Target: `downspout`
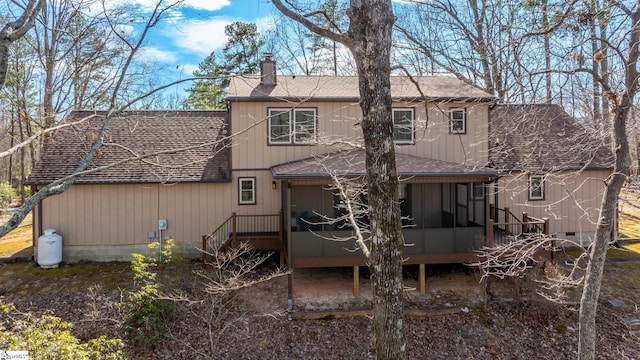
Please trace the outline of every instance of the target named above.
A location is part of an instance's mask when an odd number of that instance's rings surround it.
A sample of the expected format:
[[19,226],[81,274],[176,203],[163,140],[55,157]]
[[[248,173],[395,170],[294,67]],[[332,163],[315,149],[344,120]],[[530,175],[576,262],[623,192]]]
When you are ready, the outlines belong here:
[[292,264],[292,234],[290,220],[291,222],[291,184],[287,182],[285,201],[287,202],[286,211],[285,221],[286,225],[287,241],[287,260],[288,273],[287,277],[288,283],[288,287],[287,312],[291,312],[293,308],[293,291],[292,287],[293,279],[292,271],[293,273]]

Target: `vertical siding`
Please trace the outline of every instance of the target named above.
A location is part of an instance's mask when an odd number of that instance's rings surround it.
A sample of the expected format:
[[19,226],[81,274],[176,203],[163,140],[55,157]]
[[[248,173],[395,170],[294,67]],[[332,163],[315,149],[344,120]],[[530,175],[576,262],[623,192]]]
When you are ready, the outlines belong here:
[[513,173],[509,176],[499,180],[499,208],[509,207],[512,212],[519,216],[525,211],[531,216],[550,219],[551,231],[563,237],[566,232],[574,232],[578,233],[595,231],[600,203],[604,189],[604,181],[611,172],[607,170],[589,170],[578,173],[570,171],[550,174],[545,178],[545,200],[529,201],[527,187],[528,177],[527,173]]
[[[319,140],[317,145],[268,145],[267,132],[267,109],[279,107],[290,108],[291,103],[263,102],[233,102],[231,114],[232,133],[240,133],[234,139],[232,166],[234,170],[241,169],[267,169],[274,165],[306,158],[318,154],[323,154],[337,149],[326,144],[337,140],[362,143],[362,128],[358,124],[361,118],[361,112],[358,103],[334,102],[309,102],[296,106],[317,108],[318,124],[317,128]],[[487,146],[488,120],[488,105],[484,103],[471,103],[428,104],[428,114],[423,103],[395,103],[393,107],[411,107],[415,109],[415,145],[398,145],[398,151],[416,156],[426,157],[459,163],[474,165],[484,165],[488,158]],[[465,107],[467,116],[467,134],[457,135],[449,134],[449,122],[448,109],[454,107]]]
[[[185,184],[167,185],[145,184],[95,185],[73,185],[65,193],[48,198],[43,203],[43,228],[55,228],[64,237],[64,246],[109,245],[143,245],[149,242],[147,235],[149,231],[157,231],[157,222],[159,218],[168,218],[168,229],[166,234],[182,242],[199,246],[201,236],[210,232],[222,223],[234,211],[238,211],[237,198],[234,185],[228,183],[214,184]],[[276,190],[272,190],[269,182],[268,192],[280,193]],[[248,209],[246,213],[256,213]]]

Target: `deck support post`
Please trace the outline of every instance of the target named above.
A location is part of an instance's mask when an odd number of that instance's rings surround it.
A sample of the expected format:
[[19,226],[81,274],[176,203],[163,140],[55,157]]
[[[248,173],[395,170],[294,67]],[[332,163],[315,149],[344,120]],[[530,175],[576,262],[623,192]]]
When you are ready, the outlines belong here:
[[494,221],[490,219],[489,219],[487,227],[487,242],[486,242],[488,247],[493,248],[495,244],[494,233]]
[[426,281],[425,268],[425,264],[419,264],[419,291],[420,295],[425,295],[426,293]]
[[359,281],[359,265],[358,267],[357,265],[353,267],[353,293],[354,297],[358,298],[360,294]]

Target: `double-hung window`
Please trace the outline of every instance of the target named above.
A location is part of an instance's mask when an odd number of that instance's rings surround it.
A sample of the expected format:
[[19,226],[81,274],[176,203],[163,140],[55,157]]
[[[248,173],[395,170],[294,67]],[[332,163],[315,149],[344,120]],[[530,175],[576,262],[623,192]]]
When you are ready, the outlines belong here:
[[317,132],[316,109],[310,108],[284,109],[277,109],[273,108],[269,109],[268,124],[268,132],[269,144],[308,144],[314,140]]
[[450,130],[450,134],[466,134],[466,112],[464,108],[452,108],[449,110]]
[[240,205],[247,205],[256,204],[256,179],[252,177],[248,178],[238,178],[239,202]]
[[414,144],[414,109],[410,108],[394,108],[392,113],[393,113],[394,136],[394,140],[396,144]]
[[529,200],[544,200],[545,193],[544,184],[544,175],[530,175],[529,177],[528,186]]

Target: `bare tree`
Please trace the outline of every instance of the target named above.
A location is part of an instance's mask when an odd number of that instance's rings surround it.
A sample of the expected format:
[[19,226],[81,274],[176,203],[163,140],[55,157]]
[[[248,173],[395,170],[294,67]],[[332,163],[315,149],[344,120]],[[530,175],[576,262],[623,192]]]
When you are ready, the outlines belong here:
[[[43,187],[20,206],[10,219],[5,223],[0,226],[0,238],[8,232],[18,226],[24,218],[39,202],[48,197],[54,195],[59,194],[67,190],[69,186],[73,184],[77,177],[87,172],[87,170],[95,156],[99,153],[104,141],[107,136],[107,130],[113,116],[118,114],[133,103],[150,94],[144,94],[139,96],[131,101],[120,104],[118,100],[121,88],[128,74],[128,70],[145,39],[147,34],[160,20],[164,14],[172,8],[176,4],[163,5],[160,0],[155,6],[148,17],[145,25],[138,39],[134,42],[130,42],[116,31],[116,35],[125,42],[129,50],[128,55],[122,67],[118,69],[118,72],[113,89],[107,101],[108,105],[105,118],[101,125],[100,129],[95,135],[95,140],[87,154],[72,174],[59,179]],[[95,168],[90,171],[96,171],[100,168]],[[163,90],[163,86],[155,91]],[[109,166],[114,166],[118,164],[114,163]]]
[[33,25],[38,14],[45,4],[46,0],[29,0],[20,17],[4,25],[0,31],[0,90],[4,85],[7,72],[9,53],[9,46],[15,41],[19,39],[26,34]]
[[639,74],[637,69],[640,52],[638,46],[640,42],[640,1],[636,1],[632,9],[621,3],[617,2],[612,5],[623,17],[620,21],[627,24],[629,30],[624,35],[624,41],[620,47],[614,49],[609,53],[614,53],[615,61],[621,65],[624,70],[624,81],[617,86],[591,70],[583,70],[591,73],[600,84],[607,95],[611,100],[613,119],[613,143],[615,151],[615,160],[614,171],[607,183],[600,210],[600,216],[598,222],[594,243],[590,251],[581,301],[579,322],[580,326],[578,356],[582,360],[595,358],[596,326],[595,322],[599,295],[608,244],[612,241],[616,208],[620,192],[630,173],[630,166],[629,145],[627,137],[627,124],[639,85]]
[[308,18],[318,11],[302,13],[303,9],[287,7],[279,0],[273,0],[274,5],[285,15],[302,24],[315,33],[343,44],[350,49],[355,59],[358,72],[362,118],[361,124],[364,136],[367,173],[367,189],[372,238],[368,265],[372,273],[374,304],[374,325],[376,341],[376,351],[378,359],[402,359],[406,357],[406,341],[403,330],[402,273],[402,251],[404,244],[401,228],[401,219],[398,198],[398,178],[396,170],[391,108],[392,102],[390,91],[390,60],[392,28],[395,20],[390,1],[376,0],[352,0],[347,11],[350,20],[348,31],[332,31],[319,26]]
[[[294,74],[301,73],[307,75],[354,75],[354,65],[352,59],[347,57],[344,50],[344,45],[340,44],[333,40],[325,38],[312,32],[301,24],[286,17],[277,21],[268,38],[268,46],[281,63],[280,68]],[[343,27],[348,20],[344,12],[346,4],[335,0],[324,0],[319,6],[317,13],[309,18],[320,26],[335,31]]]
[[[43,129],[53,126],[59,114],[67,114],[70,109],[107,107],[110,100],[108,94],[115,88],[120,76],[119,70],[123,68],[127,60],[128,36],[121,28],[119,22],[126,10],[121,8],[105,9],[101,12],[90,14],[90,6],[95,4],[89,0],[78,1],[63,0],[47,3],[40,12],[32,45],[38,54],[44,83],[42,105],[44,118]],[[133,75],[135,61],[131,60],[127,66],[129,73],[118,85],[121,98],[126,90],[126,84]]]
[[[38,101],[34,84],[35,68],[34,53],[23,38],[13,44],[10,50],[11,54],[4,88],[0,92],[0,100],[6,108],[10,109],[8,130],[3,139],[5,146],[11,148],[17,143],[23,143],[27,138],[31,138],[38,129],[37,108]],[[19,148],[18,157],[11,156],[7,159],[8,165],[7,180],[15,183],[14,180],[19,180],[19,184],[23,184],[30,168],[35,164],[36,152],[36,146],[30,144]],[[19,191],[22,203],[26,196],[24,187],[20,186]],[[16,171],[14,172],[13,164],[17,158]]]

